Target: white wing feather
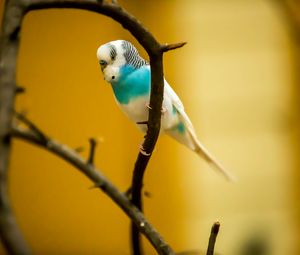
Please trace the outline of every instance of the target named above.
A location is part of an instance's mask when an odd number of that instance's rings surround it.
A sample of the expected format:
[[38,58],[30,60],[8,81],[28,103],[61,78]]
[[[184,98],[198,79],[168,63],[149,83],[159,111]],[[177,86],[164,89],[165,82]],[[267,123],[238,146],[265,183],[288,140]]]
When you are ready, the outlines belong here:
[[[174,132],[167,132],[173,137],[179,140],[179,139],[189,147],[194,150],[197,154],[203,158],[224,176],[227,180],[234,181],[235,177],[230,174],[208,151],[201,143],[198,139],[193,126],[189,118],[186,113],[185,113],[183,104],[180,99],[175,92],[167,82],[165,80],[165,93],[172,99],[172,103],[173,105],[177,110],[179,114],[179,118],[184,124],[188,132],[188,136],[184,137],[186,141],[184,141],[177,136],[179,135]],[[191,144],[193,145],[191,148]]]

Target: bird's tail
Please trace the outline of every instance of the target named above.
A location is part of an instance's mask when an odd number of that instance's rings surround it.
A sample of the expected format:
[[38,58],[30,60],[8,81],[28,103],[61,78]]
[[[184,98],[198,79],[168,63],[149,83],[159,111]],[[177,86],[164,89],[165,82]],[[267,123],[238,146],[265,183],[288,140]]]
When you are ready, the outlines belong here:
[[195,152],[201,157],[205,159],[212,167],[220,173],[229,181],[236,181],[236,177],[231,174],[230,172],[225,169],[223,165],[214,158],[207,150],[198,140],[197,142],[197,147],[195,148]]
[[192,141],[194,146],[194,150],[199,156],[203,158],[216,170],[220,173],[229,181],[236,181],[236,177],[234,176],[226,170],[222,164],[214,157],[210,154],[206,148],[202,145],[196,136],[194,130],[188,127],[188,132]]

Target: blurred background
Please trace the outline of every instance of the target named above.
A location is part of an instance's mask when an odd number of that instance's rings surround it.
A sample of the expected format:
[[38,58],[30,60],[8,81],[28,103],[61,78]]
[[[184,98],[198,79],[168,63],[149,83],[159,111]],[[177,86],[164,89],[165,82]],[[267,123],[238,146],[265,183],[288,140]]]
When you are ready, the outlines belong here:
[[[144,198],[146,216],[177,252],[189,250],[205,251],[212,223],[217,220],[222,223],[216,246],[217,254],[248,255],[300,255],[299,186],[300,169],[299,158],[299,24],[300,11],[295,1],[245,0],[174,0],[154,1],[122,0],[118,2],[144,23],[160,42],[172,43],[182,41],[189,42],[184,48],[165,54],[164,65],[165,76],[181,98],[201,140],[209,149],[238,179],[238,183],[228,183],[194,153],[167,137],[160,138],[146,174],[144,189],[152,194],[150,198]],[[100,45],[114,39],[127,39],[137,46],[143,57],[148,58],[135,39],[118,24],[109,18],[84,11],[72,10],[46,10],[32,12],[26,16],[23,23],[17,73],[17,83],[26,88],[26,93],[17,97],[16,109],[27,113],[28,117],[52,137],[74,148],[84,146],[83,156],[87,158],[89,137],[96,137],[101,140],[96,153],[96,164],[112,182],[124,191],[129,187],[134,164],[143,136],[116,106],[110,86],[104,82],[96,57],[96,49]],[[129,220],[113,202],[98,190],[89,190],[92,183],[76,170],[58,158],[30,144],[14,140],[10,168],[10,191],[12,203],[18,222],[35,254],[130,254],[129,237]],[[144,241],[147,254],[155,254],[154,250]],[[2,247],[0,254],[5,254]]]

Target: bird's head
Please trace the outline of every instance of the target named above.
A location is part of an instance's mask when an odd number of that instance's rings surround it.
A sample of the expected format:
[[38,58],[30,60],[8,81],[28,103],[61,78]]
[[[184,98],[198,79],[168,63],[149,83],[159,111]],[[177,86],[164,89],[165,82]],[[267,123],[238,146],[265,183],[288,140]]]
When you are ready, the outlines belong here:
[[148,63],[145,60],[139,56],[138,52],[134,46],[130,42],[123,40],[115,40],[117,41],[112,41],[102,45],[98,48],[97,53],[97,57],[102,71],[104,75],[105,80],[110,83],[114,83],[118,82],[121,76],[127,74],[128,70],[132,71]]

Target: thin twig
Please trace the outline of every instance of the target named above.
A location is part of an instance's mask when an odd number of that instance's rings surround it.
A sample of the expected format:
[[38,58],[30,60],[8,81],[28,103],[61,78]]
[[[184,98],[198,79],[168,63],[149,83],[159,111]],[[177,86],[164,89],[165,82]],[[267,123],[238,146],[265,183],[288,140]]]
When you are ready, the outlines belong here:
[[18,94],[22,94],[26,92],[26,89],[25,88],[21,86],[17,86],[15,91],[17,95]]
[[95,149],[97,145],[97,143],[96,139],[92,138],[89,139],[90,147],[90,151],[89,158],[87,162],[89,163],[87,164],[92,164],[93,166],[94,162]]
[[168,44],[162,45],[162,51],[165,52],[176,49],[180,48],[187,44],[187,42],[178,42],[180,43]]
[[220,223],[219,222],[215,222],[212,227],[211,230],[208,246],[207,252],[206,255],[214,255],[214,249],[216,241],[217,236],[219,231],[220,225]]
[[93,165],[87,164],[85,160],[72,149],[63,144],[62,144],[55,140],[48,138],[46,145],[39,135],[34,132],[34,130],[29,130],[19,127],[13,127],[12,132],[13,137],[19,138],[40,146],[48,151],[53,153],[73,166],[87,177],[116,203],[127,215],[137,227],[141,233],[143,233],[159,254],[175,254],[170,247],[150,224],[141,212],[134,206],[130,202],[126,196],[121,192]]
[[15,115],[17,119],[25,124],[38,135],[43,142],[46,143],[48,142],[48,139],[42,130],[39,128],[24,115],[24,114],[14,111],[14,115]]

